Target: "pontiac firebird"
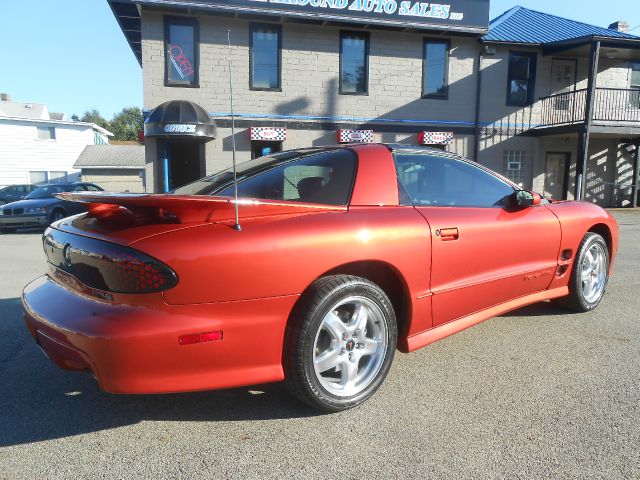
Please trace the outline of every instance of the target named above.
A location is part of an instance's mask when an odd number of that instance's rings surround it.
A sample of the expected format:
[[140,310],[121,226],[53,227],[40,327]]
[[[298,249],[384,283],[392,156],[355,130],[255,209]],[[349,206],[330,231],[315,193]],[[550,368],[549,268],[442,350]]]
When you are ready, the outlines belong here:
[[[234,173],[228,169],[163,195],[66,193],[60,198],[87,204],[88,212],[56,222],[44,233],[44,245],[49,272],[26,287],[22,296],[26,325],[36,342],[56,364],[66,369],[91,371],[104,391],[115,393],[160,393],[229,388],[284,380],[294,396],[321,410],[336,411],[354,407],[372,396],[387,375],[396,349],[408,353],[502,313],[539,301],[554,300],[582,313],[597,308],[604,294],[618,244],[618,225],[606,211],[590,203],[546,200],[476,163],[435,149],[373,144],[291,150],[244,163],[237,169],[238,202],[234,201]],[[238,208],[240,228],[236,228],[234,207]]]

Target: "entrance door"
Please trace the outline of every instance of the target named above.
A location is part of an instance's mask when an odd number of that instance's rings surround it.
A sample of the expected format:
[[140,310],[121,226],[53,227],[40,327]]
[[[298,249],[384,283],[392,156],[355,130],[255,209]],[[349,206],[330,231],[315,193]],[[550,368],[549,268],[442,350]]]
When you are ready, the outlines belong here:
[[548,153],[546,158],[545,177],[544,196],[559,200],[566,199],[568,173],[570,153]]
[[251,142],[252,154],[252,159],[258,158],[280,152],[282,151],[282,141],[257,141],[255,140]]
[[204,145],[199,142],[195,142],[187,140],[166,140],[159,143],[159,160],[158,191],[163,192],[167,192],[203,177],[205,172]]
[[[552,60],[551,73],[551,94],[558,94],[571,92],[575,90],[576,77],[577,61],[572,59],[554,59]],[[556,98],[555,105],[555,109],[565,111],[570,109],[571,105],[571,99],[569,95],[564,95]]]

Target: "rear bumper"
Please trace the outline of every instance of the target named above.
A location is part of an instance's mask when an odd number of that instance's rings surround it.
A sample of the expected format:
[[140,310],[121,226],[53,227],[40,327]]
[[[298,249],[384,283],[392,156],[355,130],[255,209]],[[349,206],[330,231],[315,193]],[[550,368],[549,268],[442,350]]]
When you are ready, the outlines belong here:
[[[26,324],[33,337],[55,364],[67,370],[91,370],[103,390],[113,393],[163,393],[224,388],[279,381],[284,378],[281,362],[285,324],[297,296],[292,296],[224,303],[175,306],[165,305],[160,294],[153,296],[157,303],[136,306],[102,302],[76,293],[46,277],[41,277],[26,287],[22,296]],[[222,330],[223,340],[189,345],[178,345],[178,336]]]

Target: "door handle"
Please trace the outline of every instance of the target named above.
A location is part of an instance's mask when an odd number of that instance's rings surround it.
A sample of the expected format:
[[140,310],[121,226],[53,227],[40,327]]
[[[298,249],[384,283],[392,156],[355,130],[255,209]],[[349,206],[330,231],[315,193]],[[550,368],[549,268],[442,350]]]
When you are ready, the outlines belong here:
[[459,237],[459,233],[458,228],[448,228],[444,229],[440,229],[440,230],[435,232],[438,236],[438,232],[440,237],[442,241],[450,241],[457,240]]

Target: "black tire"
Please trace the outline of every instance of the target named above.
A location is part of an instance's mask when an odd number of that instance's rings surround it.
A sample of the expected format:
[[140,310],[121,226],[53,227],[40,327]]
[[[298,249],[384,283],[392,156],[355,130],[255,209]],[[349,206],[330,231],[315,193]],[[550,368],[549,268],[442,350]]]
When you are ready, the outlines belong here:
[[[352,408],[366,401],[378,390],[388,373],[395,353],[397,341],[397,326],[395,312],[389,299],[382,289],[367,279],[349,275],[336,275],[321,278],[312,284],[295,307],[286,329],[283,357],[286,384],[291,393],[297,398],[315,408],[327,412],[336,412]],[[320,337],[324,319],[341,302],[349,302],[351,299],[359,299],[369,305],[366,316],[367,326],[363,331],[356,329],[353,338],[364,338],[361,343],[355,343],[349,335],[347,341],[343,333],[342,340],[335,340],[336,348],[341,350],[340,355],[346,354],[355,367],[356,376],[360,374],[360,370],[368,371],[368,382],[363,382],[362,390],[358,391],[353,395],[336,395],[323,386],[323,379],[326,385],[326,378],[317,374],[314,365],[314,354],[318,352],[316,343]],[[365,348],[365,340],[379,341],[383,346],[376,352],[370,356],[358,353],[358,348]],[[375,330],[379,335],[381,340],[372,339],[368,337]],[[356,314],[352,312],[351,320],[343,325],[352,328],[351,324]],[[341,376],[343,372],[337,366],[334,373]],[[375,362],[376,368],[369,368],[369,362]],[[364,355],[352,361],[352,355]],[[342,365],[346,365],[346,357],[340,357],[343,361]],[[345,340],[344,346],[340,343]]]
[[55,222],[64,218],[65,218],[66,215],[63,209],[57,208],[52,211],[49,218],[49,225],[50,225]]
[[[608,273],[610,261],[609,252],[607,244],[603,237],[596,233],[588,232],[584,237],[578,249],[572,269],[569,285],[570,294],[566,297],[559,299],[557,303],[571,310],[578,312],[588,312],[594,310],[600,303],[605,293],[609,277]],[[583,286],[583,282],[581,274],[587,253],[594,248],[602,253],[604,265],[604,275],[603,284],[596,298],[589,299],[585,297]]]
[[1,227],[0,229],[0,233],[13,233],[17,230],[16,228],[8,227]]

